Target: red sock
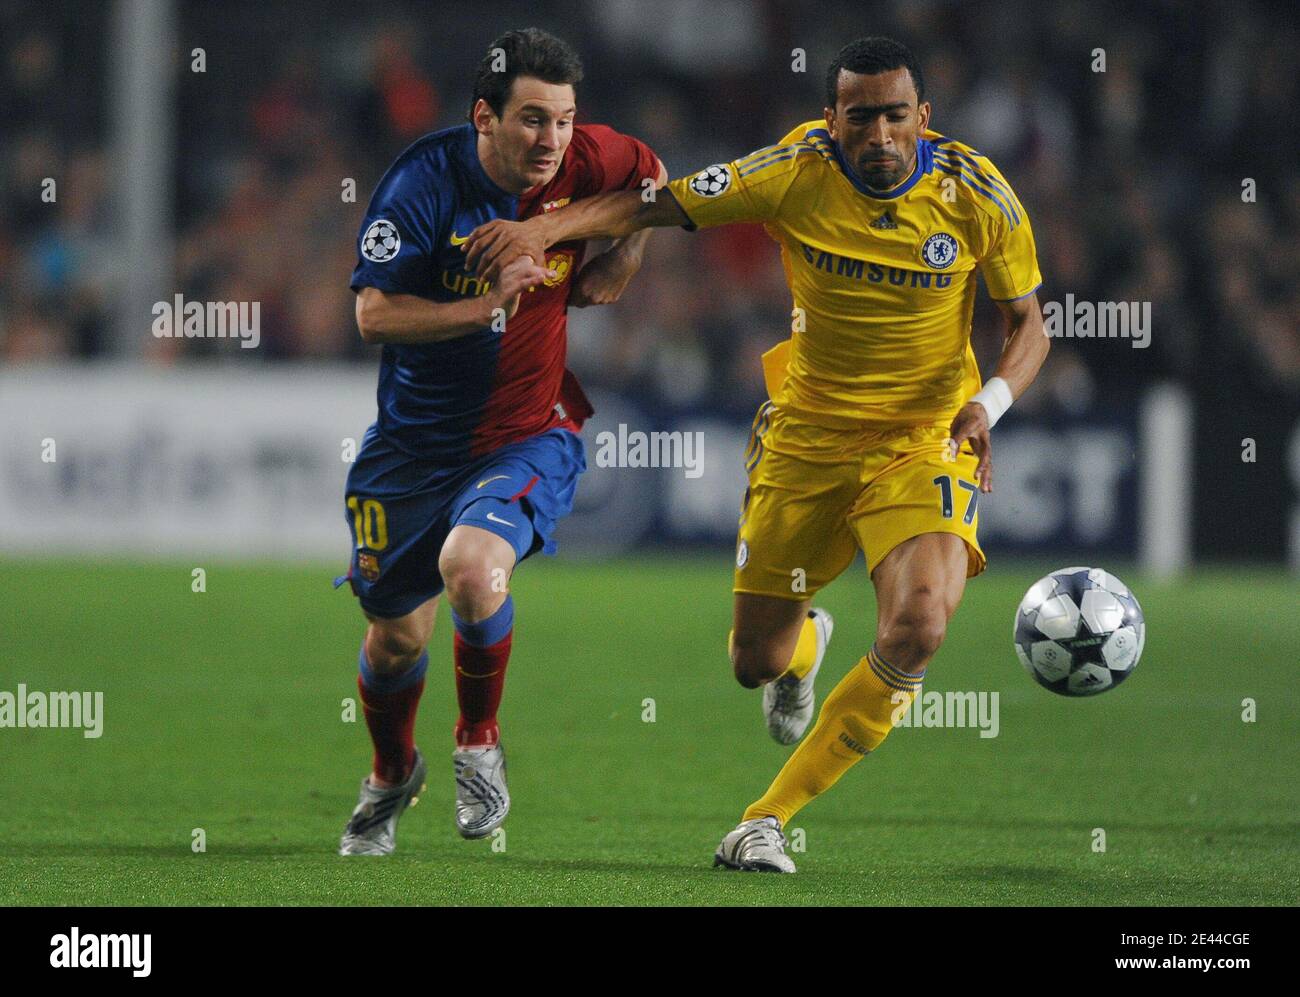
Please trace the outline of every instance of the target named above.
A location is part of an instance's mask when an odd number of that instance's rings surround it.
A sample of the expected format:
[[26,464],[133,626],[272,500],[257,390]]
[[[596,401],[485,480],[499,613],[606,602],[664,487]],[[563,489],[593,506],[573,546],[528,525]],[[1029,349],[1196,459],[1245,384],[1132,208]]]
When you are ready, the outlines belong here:
[[380,692],[367,688],[362,677],[358,675],[358,684],[365,718],[374,747],[374,772],[389,783],[399,783],[407,778],[414,763],[415,746],[413,737],[417,707],[424,685],[423,677],[405,688],[390,692]]
[[455,730],[456,742],[459,747],[496,745],[499,740],[499,730],[496,717],[503,691],[506,669],[511,647],[512,631],[507,631],[504,637],[492,645],[481,647],[470,644],[457,632],[454,639],[454,653],[457,695],[460,711]]

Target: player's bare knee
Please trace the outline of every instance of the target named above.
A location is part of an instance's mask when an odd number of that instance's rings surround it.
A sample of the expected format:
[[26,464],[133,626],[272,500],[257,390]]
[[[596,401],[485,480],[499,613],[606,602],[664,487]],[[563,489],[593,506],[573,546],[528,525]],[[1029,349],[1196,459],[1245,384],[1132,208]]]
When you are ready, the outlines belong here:
[[921,659],[921,665],[929,661],[937,652],[945,639],[947,622],[943,615],[933,615],[928,617],[914,629],[913,644],[914,651]]
[[458,615],[471,622],[476,622],[490,615],[492,611],[504,601],[506,590],[503,583],[508,580],[504,575],[498,581],[491,565],[478,559],[444,551],[438,565],[445,585],[448,598]]
[[772,643],[745,644],[732,643],[731,654],[734,673],[739,684],[746,688],[756,688],[779,677],[785,670],[789,663],[787,654],[784,661]]
[[735,652],[733,656],[733,671],[737,681],[743,687],[749,689],[757,688],[776,677],[765,664],[759,656],[746,652]]
[[919,672],[937,652],[946,635],[947,615],[937,607],[933,611],[904,613],[882,626],[877,642],[881,654],[888,662],[904,672]]
[[372,623],[368,629],[366,643],[366,656],[371,668],[377,673],[399,673],[413,666],[424,652],[425,644],[412,629]]

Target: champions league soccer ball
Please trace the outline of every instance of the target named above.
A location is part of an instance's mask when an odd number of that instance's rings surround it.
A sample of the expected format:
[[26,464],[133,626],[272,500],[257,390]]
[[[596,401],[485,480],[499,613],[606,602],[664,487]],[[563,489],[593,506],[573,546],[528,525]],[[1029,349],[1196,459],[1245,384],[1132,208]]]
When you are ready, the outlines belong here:
[[716,196],[722,193],[729,187],[731,180],[730,172],[725,165],[719,164],[709,166],[694,176],[690,182],[691,189],[696,193],[702,196],[709,197]]
[[395,255],[400,246],[400,239],[394,226],[389,222],[380,218],[371,224],[364,235],[362,244],[363,255],[372,260],[383,262]]
[[1013,636],[1016,652],[1022,664],[1039,684],[1058,694],[1075,697],[1092,695],[1111,689],[1125,679],[1138,664],[1145,638],[1144,615],[1135,597],[1119,579],[1098,568],[1072,567],[1053,572],[1035,583],[1020,602],[1014,622]]

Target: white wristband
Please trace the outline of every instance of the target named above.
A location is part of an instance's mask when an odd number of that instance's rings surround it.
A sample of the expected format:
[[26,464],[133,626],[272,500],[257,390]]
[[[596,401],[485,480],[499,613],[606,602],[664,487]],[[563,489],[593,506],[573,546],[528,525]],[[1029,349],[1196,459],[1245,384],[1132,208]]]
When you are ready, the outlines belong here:
[[969,401],[980,403],[987,410],[989,428],[991,429],[1012,404],[1013,400],[1011,389],[1005,380],[995,376],[988,381]]

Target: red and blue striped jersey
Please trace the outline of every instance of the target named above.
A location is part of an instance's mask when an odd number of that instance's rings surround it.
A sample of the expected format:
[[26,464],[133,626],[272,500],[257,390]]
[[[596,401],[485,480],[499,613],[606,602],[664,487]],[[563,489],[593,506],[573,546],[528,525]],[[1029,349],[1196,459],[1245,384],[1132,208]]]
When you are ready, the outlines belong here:
[[[505,445],[563,425],[576,430],[592,411],[575,378],[566,368],[566,305],[572,282],[583,260],[585,242],[566,242],[549,248],[546,263],[558,276],[523,296],[519,309],[502,332],[487,327],[457,338],[433,343],[384,345],[379,379],[377,431],[403,452],[449,464],[464,463]],[[461,245],[474,228],[494,218],[520,220],[605,191],[640,188],[644,179],[658,179],[658,159],[646,144],[601,125],[577,125],[557,172],[550,182],[516,196],[501,189],[487,176],[478,158],[476,130],[469,123],[425,136],[403,152],[380,181],[361,225],[358,263],[350,279],[353,291],[368,286],[445,303],[488,292],[490,286],[466,270]]]

